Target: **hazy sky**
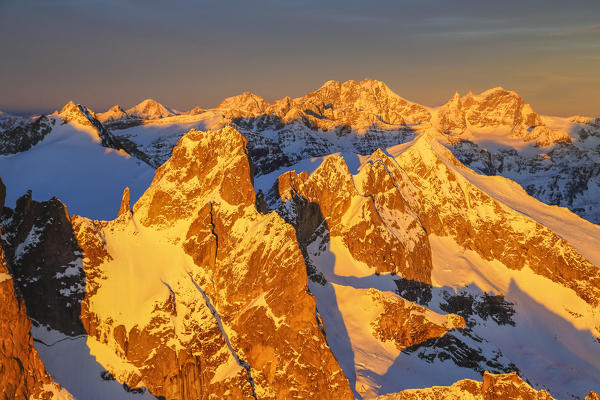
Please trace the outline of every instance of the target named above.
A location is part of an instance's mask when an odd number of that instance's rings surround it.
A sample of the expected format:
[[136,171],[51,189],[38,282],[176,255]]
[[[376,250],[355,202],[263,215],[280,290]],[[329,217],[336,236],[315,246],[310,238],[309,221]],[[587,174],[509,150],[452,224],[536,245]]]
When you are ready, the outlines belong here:
[[600,0],[468,1],[430,0],[360,1],[345,0],[335,1],[281,0],[277,1],[75,0],[0,0],[0,110],[52,111],[72,99],[99,112],[117,103],[127,108],[148,96],[176,109],[216,106],[223,98],[249,90],[271,101],[286,95],[297,97],[317,88],[325,81],[371,78],[384,81],[398,94],[410,100],[432,106],[444,103],[454,92],[481,91],[498,85],[517,91],[540,113],[560,115],[582,114],[600,116]]

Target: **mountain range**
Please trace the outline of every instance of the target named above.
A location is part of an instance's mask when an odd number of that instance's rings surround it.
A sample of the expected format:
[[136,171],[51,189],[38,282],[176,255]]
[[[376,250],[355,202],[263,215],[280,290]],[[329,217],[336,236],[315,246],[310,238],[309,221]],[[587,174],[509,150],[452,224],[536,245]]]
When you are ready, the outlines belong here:
[[269,102],[250,92],[227,98],[214,108],[179,112],[148,99],[129,109],[116,105],[101,114],[71,101],[54,114],[29,118],[0,114],[0,289],[3,314],[0,381],[5,398],[82,399],[300,399],[599,399],[600,377],[600,119],[577,116],[565,118],[540,115],[516,93],[499,87],[477,94],[455,95],[441,107],[427,107],[403,99],[378,80],[329,82],[302,97]]

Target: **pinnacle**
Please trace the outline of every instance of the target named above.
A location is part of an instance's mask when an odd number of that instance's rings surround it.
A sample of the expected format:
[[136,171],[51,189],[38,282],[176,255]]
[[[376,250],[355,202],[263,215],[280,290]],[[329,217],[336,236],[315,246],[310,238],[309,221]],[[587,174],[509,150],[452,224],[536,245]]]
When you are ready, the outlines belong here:
[[120,208],[118,215],[119,216],[130,213],[131,209],[130,208],[130,194],[129,187],[125,187],[122,198]]

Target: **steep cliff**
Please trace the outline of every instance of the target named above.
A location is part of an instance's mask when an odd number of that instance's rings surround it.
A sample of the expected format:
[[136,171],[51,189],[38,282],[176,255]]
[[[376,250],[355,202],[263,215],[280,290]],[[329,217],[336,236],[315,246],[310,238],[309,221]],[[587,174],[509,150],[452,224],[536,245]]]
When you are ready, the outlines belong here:
[[334,358],[318,325],[314,299],[307,291],[306,269],[292,228],[273,212],[264,216],[255,210],[251,168],[246,154],[245,139],[232,128],[213,132],[190,132],[180,141],[169,161],[158,170],[151,186],[130,211],[123,207],[118,218],[110,222],[95,222],[77,216],[73,224],[83,253],[86,276],[86,296],[82,306],[82,320],[89,335],[88,341],[92,354],[118,379],[133,387],[144,384],[154,395],[180,399],[216,396],[236,398],[273,398],[298,397],[351,398],[347,381]]
[[[70,395],[54,383],[48,374],[33,345],[33,340],[30,332],[31,326],[23,300],[19,300],[2,246],[0,246],[0,397],[7,399],[71,399]],[[0,210],[4,207],[5,186],[0,180]]]

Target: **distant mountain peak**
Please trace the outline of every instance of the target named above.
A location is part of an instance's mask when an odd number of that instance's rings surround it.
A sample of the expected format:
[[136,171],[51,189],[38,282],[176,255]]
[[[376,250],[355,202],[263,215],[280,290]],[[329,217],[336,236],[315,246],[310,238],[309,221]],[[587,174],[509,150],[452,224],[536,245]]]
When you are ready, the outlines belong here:
[[173,111],[167,108],[155,100],[149,98],[144,100],[135,106],[128,109],[126,111],[127,114],[133,116],[143,119],[155,119],[164,118],[170,116],[175,115]]
[[101,123],[114,121],[128,116],[125,110],[119,105],[115,105],[106,111],[107,112],[97,114],[97,118]]
[[76,106],[76,105],[73,100],[69,100],[63,107],[61,110],[62,111],[66,109],[72,108]]
[[121,106],[117,104],[110,108],[108,111],[115,112],[122,112],[124,113],[125,111]]
[[206,111],[205,109],[198,106],[196,106],[186,111],[181,113],[181,114],[188,115],[195,115],[200,114]]
[[360,81],[352,80],[348,80],[343,82],[332,80],[326,82],[318,89],[314,93],[324,91],[328,91],[332,90],[336,91],[343,90],[341,91],[358,90],[379,90],[386,93],[397,96],[384,82],[368,78],[366,78]]
[[61,110],[58,115],[66,122],[74,121],[85,125],[89,123],[89,119],[93,118],[93,119],[97,118],[94,112],[86,107],[80,104],[76,104],[71,100],[63,106]]
[[250,92],[246,91],[242,93],[225,99],[215,108],[225,111],[231,118],[243,117],[252,117],[264,114],[269,105],[263,97]]
[[595,119],[593,118],[580,115],[574,115],[570,117],[567,119],[571,122],[581,124],[588,124]]
[[516,92],[511,90],[508,90],[500,86],[498,86],[484,91],[480,93],[477,97],[483,97],[487,98],[501,96],[506,96],[511,97],[522,100],[521,96]]

